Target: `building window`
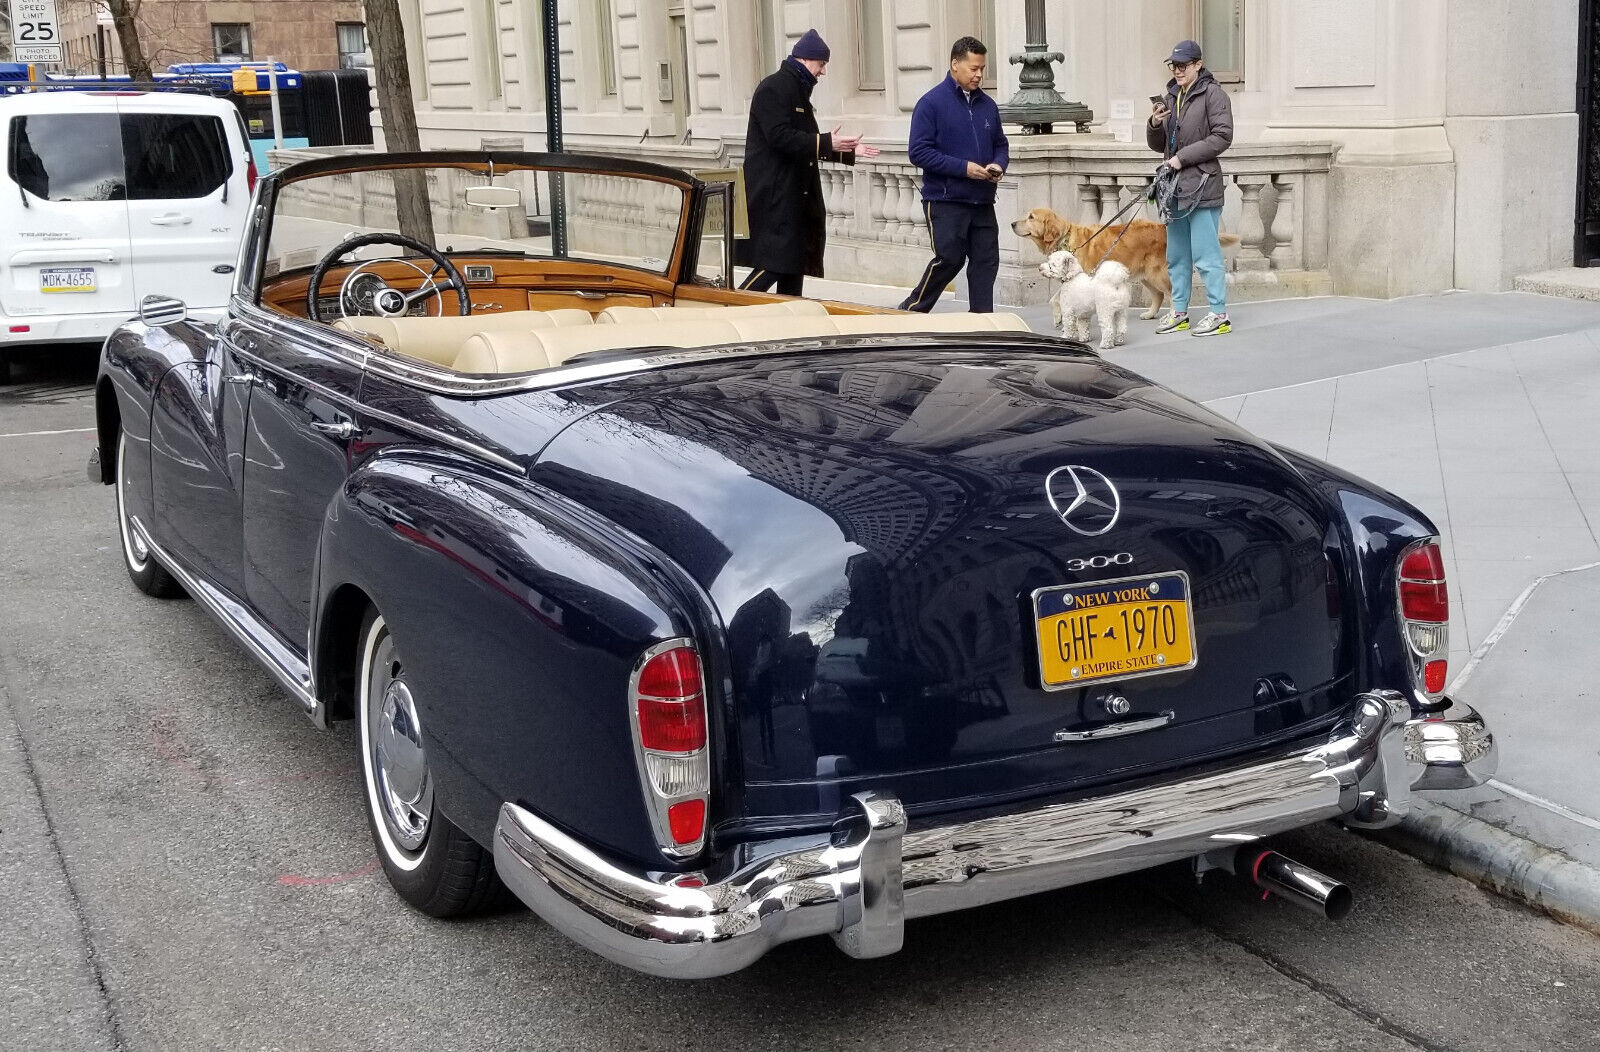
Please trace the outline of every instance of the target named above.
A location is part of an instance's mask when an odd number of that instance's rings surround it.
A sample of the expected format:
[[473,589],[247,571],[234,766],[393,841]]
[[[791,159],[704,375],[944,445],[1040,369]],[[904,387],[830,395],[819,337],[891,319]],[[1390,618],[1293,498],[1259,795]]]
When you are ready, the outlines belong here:
[[995,0],[980,0],[980,19],[981,27],[980,38],[988,49],[987,63],[982,87],[991,91],[995,88],[998,71],[1002,64],[998,56],[996,4]]
[[598,38],[598,55],[600,71],[600,81],[603,95],[612,96],[617,94],[616,61],[614,40],[613,13],[611,0],[596,0],[596,23],[599,27]]
[[336,27],[339,68],[344,69],[362,68],[366,64],[365,59],[366,51],[364,23],[338,23]]
[[483,60],[482,74],[486,89],[485,96],[488,101],[494,101],[504,97],[502,62],[503,41],[499,19],[499,0],[478,0],[479,25],[483,34],[482,56]]
[[856,0],[856,8],[858,55],[858,89],[865,91],[882,91],[885,86],[885,65],[886,39],[884,31],[884,5],[882,0]]
[[417,101],[426,101],[429,94],[429,75],[423,14],[421,8],[421,0],[401,0],[400,12],[408,72],[413,98]]
[[1204,65],[1220,83],[1238,83],[1243,81],[1244,0],[1195,0],[1195,23],[1198,27],[1197,38],[1204,55]]
[[761,80],[781,63],[784,57],[782,46],[788,42],[781,32],[781,17],[773,8],[771,0],[754,0],[758,53],[756,81]]
[[241,60],[249,60],[253,58],[250,25],[239,23],[212,23],[212,32],[214,56],[216,61]]

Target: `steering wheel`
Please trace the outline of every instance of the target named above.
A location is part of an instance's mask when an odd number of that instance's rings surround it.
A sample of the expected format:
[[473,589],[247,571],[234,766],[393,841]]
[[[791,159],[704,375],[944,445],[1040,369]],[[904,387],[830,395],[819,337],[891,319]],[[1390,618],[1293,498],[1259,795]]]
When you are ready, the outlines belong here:
[[[444,255],[417,239],[398,233],[372,233],[351,236],[332,248],[313,269],[307,291],[307,316],[315,321],[325,322],[320,303],[320,290],[327,271],[344,256],[355,249],[369,245],[382,244],[409,249],[428,257],[435,265],[430,272],[403,258],[384,258],[365,261],[352,269],[341,284],[338,300],[339,317],[349,317],[353,314],[372,314],[388,318],[407,315],[414,304],[432,296],[438,300],[440,317],[444,314],[443,290],[435,278],[441,269],[456,293],[461,317],[471,315],[471,304],[465,280],[452,262]],[[391,287],[377,274],[368,272],[367,268],[379,263],[402,263],[417,271],[424,283],[415,292],[405,293]],[[359,309],[364,305],[356,299],[356,295],[367,297],[371,311]]]

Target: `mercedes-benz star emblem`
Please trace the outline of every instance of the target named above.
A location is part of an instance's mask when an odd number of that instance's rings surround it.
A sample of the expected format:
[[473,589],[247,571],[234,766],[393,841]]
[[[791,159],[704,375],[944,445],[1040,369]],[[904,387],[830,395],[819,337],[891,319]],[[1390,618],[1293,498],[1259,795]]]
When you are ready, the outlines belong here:
[[1100,536],[1113,528],[1120,514],[1120,497],[1115,487],[1105,475],[1091,468],[1080,465],[1069,465],[1056,468],[1047,475],[1045,483],[1046,494],[1052,508],[1065,524],[1076,533],[1089,537]]

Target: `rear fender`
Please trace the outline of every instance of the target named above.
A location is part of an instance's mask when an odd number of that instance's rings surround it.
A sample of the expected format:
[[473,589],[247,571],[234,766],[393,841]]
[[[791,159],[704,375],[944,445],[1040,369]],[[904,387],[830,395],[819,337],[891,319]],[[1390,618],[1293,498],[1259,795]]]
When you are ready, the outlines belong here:
[[330,509],[323,538],[315,653],[316,681],[335,690],[350,660],[351,588],[359,589],[387,619],[415,691],[441,808],[470,835],[487,845],[501,804],[511,800],[536,812],[601,851],[657,869],[672,867],[655,846],[633,753],[626,688],[635,660],[652,643],[676,636],[711,639],[666,575],[515,478],[489,475],[480,463],[445,455],[389,450],[358,467]]
[[1410,696],[1410,661],[1398,615],[1397,564],[1401,553],[1415,541],[1439,535],[1432,522],[1409,502],[1350,473],[1296,451],[1278,447],[1327,505],[1349,556],[1342,561],[1342,592],[1350,601],[1359,605],[1358,616],[1346,622],[1360,633],[1360,662],[1358,670],[1358,690],[1398,689]]

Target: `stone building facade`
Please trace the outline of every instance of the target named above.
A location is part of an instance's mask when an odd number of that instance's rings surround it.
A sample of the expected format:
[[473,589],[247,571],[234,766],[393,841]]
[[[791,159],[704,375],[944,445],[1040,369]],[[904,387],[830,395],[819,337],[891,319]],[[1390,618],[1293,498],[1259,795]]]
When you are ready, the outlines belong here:
[[[138,15],[141,43],[154,70],[176,63],[215,61],[223,57],[241,57],[263,61],[270,57],[301,70],[335,69],[365,62],[364,17],[362,0],[143,0]],[[100,47],[104,43],[108,73],[125,72],[120,47],[103,4],[95,0],[58,0],[58,17],[66,53],[65,70],[91,74],[99,71]]]
[[[1090,131],[1027,136],[1012,127],[1013,165],[998,194],[1002,220],[1042,204],[1087,222],[1109,215],[1147,186],[1157,158],[1144,147],[1139,123],[1168,78],[1161,61],[1176,39],[1195,37],[1233,98],[1238,135],[1224,162],[1229,183],[1224,225],[1244,241],[1230,256],[1231,299],[1325,292],[1386,297],[1453,288],[1505,290],[1515,275],[1572,263],[1579,161],[1577,94],[1579,15],[1587,0],[1044,0],[1049,45],[1066,57],[1056,68],[1057,88],[1095,113]],[[1024,0],[556,0],[566,146],[701,168],[740,162],[750,92],[806,28],[815,26],[832,46],[832,61],[814,96],[823,124],[862,132],[885,152],[853,169],[824,166],[829,235],[828,274],[844,279],[910,283],[926,261],[928,242],[918,201],[919,175],[905,156],[908,117],[919,95],[945,76],[950,42],[968,32],[990,43],[992,92],[1002,103],[1017,91],[1019,67],[1005,60],[1024,47]],[[543,147],[542,51],[536,0],[400,0],[422,141],[430,147],[477,147],[486,137],[518,137],[531,149]],[[257,58],[281,29],[318,52],[276,50],[305,69],[326,64],[338,19],[359,19],[360,3],[192,3],[146,0],[146,8],[206,8],[205,19],[257,20]],[[1030,302],[1045,295],[1033,246],[1005,235],[998,295],[1003,302]]]

